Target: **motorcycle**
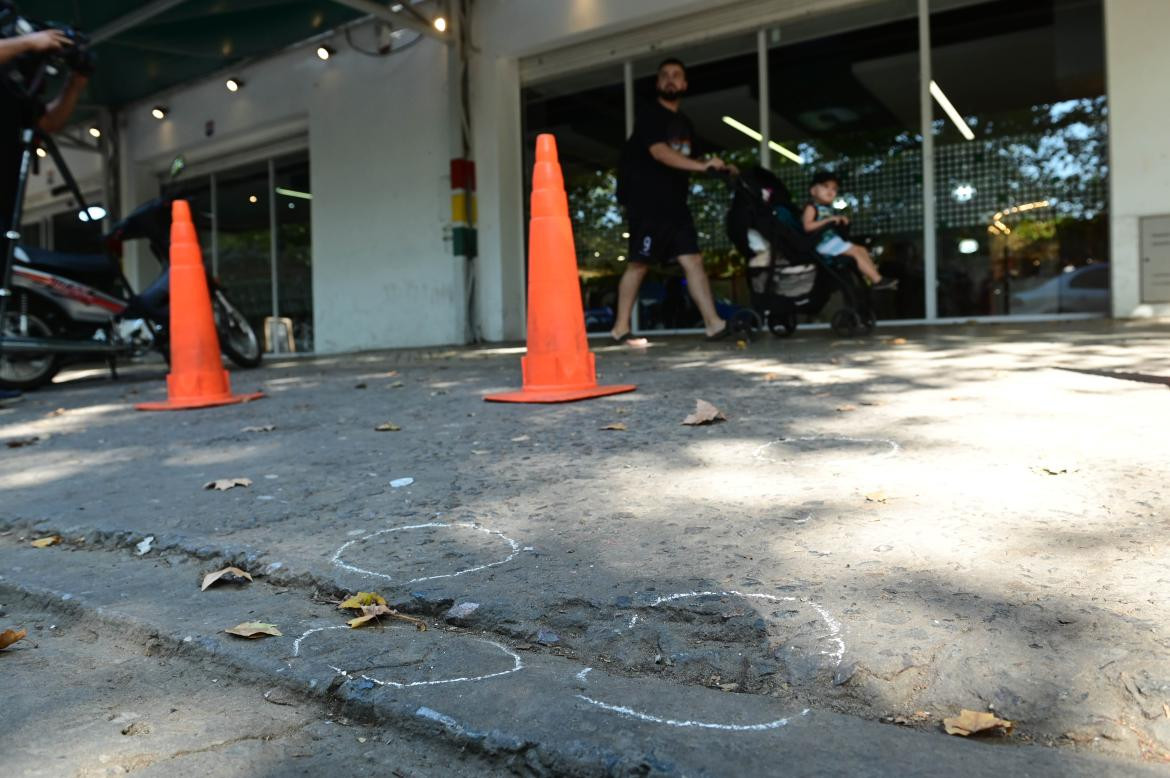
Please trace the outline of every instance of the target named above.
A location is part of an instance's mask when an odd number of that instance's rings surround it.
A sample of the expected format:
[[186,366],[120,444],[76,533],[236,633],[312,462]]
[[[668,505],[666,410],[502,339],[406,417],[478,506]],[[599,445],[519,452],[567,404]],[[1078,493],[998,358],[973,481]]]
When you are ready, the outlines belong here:
[[[169,240],[171,200],[158,198],[143,205],[113,225],[103,239],[107,252],[99,254],[69,254],[16,245],[11,270],[11,293],[0,329],[0,386],[25,390],[47,384],[67,363],[105,357],[115,377],[117,358],[137,358],[154,349],[169,361]],[[255,332],[208,268],[207,281],[221,352],[242,368],[258,367],[262,357],[261,344]],[[145,238],[164,271],[140,294],[134,294],[120,267],[123,243]]]

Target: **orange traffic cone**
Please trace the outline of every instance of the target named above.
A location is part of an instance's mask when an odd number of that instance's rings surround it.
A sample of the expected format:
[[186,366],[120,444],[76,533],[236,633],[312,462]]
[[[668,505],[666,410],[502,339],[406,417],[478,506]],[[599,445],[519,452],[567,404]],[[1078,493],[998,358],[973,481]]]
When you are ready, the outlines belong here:
[[485,400],[499,402],[540,403],[566,402],[632,391],[635,385],[598,386],[596,379],[594,356],[588,349],[576,261],[576,256],[567,200],[554,135],[544,134],[538,136],[531,203],[528,291],[527,355],[522,358],[523,389],[519,391],[485,396]]
[[168,398],[166,402],[137,404],[137,410],[180,410],[245,402],[263,397],[263,393],[232,395],[227,371],[223,369],[204,267],[188,203],[182,200],[175,200],[172,207],[170,262],[170,335],[171,371],[167,376]]

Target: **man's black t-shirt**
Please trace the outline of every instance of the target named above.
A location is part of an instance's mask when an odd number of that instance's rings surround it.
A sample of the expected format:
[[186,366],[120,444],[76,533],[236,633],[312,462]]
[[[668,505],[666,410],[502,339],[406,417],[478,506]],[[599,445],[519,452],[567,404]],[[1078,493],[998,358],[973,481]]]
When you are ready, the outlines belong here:
[[689,218],[687,207],[689,173],[668,166],[654,159],[649,150],[652,145],[660,142],[687,156],[691,156],[694,143],[694,129],[690,120],[684,113],[671,111],[655,101],[646,105],[636,115],[634,130],[623,149],[619,170],[618,199],[626,208],[631,221],[640,220],[669,221]]

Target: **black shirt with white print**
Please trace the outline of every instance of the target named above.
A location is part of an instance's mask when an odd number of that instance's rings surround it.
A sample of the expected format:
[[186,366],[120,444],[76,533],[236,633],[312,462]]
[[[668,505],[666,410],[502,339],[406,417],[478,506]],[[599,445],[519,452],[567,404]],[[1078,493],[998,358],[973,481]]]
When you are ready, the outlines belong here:
[[688,157],[692,155],[695,135],[692,122],[685,114],[666,109],[657,101],[645,105],[636,115],[634,131],[624,147],[619,171],[618,200],[626,207],[630,221],[672,221],[676,219],[690,219],[687,207],[689,173],[666,165],[654,159],[649,150],[654,144],[665,143],[676,151]]

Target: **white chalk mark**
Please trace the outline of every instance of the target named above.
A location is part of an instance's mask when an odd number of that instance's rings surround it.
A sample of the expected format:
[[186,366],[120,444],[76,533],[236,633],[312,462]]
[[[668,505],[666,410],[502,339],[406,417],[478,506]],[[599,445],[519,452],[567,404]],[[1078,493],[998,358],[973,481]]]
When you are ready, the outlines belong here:
[[576,678],[583,682],[586,680],[586,676],[592,669],[591,667],[587,667],[581,671],[576,675]]
[[608,711],[632,718],[648,722],[683,728],[696,728],[746,732],[751,731],[763,731],[777,729],[786,726],[789,722],[787,718],[757,724],[741,725],[689,720],[677,720],[664,718],[637,711],[629,707],[613,705],[596,700],[581,694],[576,694],[577,698]]
[[656,607],[664,603],[693,597],[714,596],[724,597],[733,596],[748,598],[763,599],[775,602],[800,602],[815,610],[829,629],[829,633],[823,637],[832,641],[838,648],[834,651],[821,653],[834,658],[836,666],[840,664],[843,659],[845,651],[845,642],[840,638],[841,625],[822,605],[810,600],[803,600],[790,596],[777,596],[764,593],[746,593],[733,591],[712,591],[679,593],[658,597],[647,607]]
[[441,724],[456,734],[464,734],[468,731],[452,717],[421,705],[415,712],[415,715]]
[[[753,460],[774,464],[778,461],[764,454],[770,448],[784,443],[795,442],[838,442],[862,444],[884,444],[889,449],[877,455],[870,455],[876,459],[883,459],[897,456],[901,451],[901,445],[893,440],[883,439],[859,438],[840,436],[805,436],[792,438],[783,438],[769,442],[759,447],[753,454]],[[829,463],[843,463],[849,461],[844,459],[832,459]]]
[[331,561],[337,566],[355,573],[381,578],[390,581],[395,580],[392,576],[364,569],[347,563],[342,560],[342,554],[352,545],[386,533],[429,528],[460,528],[471,529],[497,536],[508,544],[512,552],[503,559],[452,573],[420,577],[404,581],[404,585],[443,578],[459,576],[483,570],[490,567],[505,564],[513,559],[520,553],[521,549],[517,542],[498,531],[484,527],[478,524],[468,522],[456,523],[431,522],[422,524],[401,526],[376,531],[363,537],[348,541],[336,551]]
[[[513,659],[514,664],[512,668],[502,671],[476,676],[469,676],[425,681],[401,682],[384,680],[363,674],[356,674],[339,667],[329,665],[330,669],[350,680],[359,679],[366,680],[381,686],[387,686],[400,689],[424,686],[442,685],[485,680],[514,673],[526,667],[518,654],[507,647],[494,641],[478,638],[472,639],[491,645]],[[299,657],[302,641],[313,634],[328,630],[343,629],[350,629],[347,624],[309,629],[293,642],[293,657]]]

